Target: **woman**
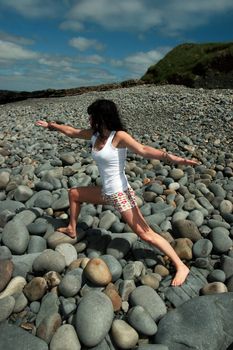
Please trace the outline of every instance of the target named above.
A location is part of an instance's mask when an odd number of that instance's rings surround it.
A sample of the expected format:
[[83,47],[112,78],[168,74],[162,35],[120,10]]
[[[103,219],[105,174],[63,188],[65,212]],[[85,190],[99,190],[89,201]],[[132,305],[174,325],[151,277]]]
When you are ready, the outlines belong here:
[[58,124],[55,122],[37,121],[36,125],[61,132],[70,137],[91,140],[92,144],[92,155],[97,164],[102,182],[102,186],[92,186],[73,188],[69,189],[70,213],[70,220],[68,226],[59,228],[58,231],[66,234],[72,238],[75,238],[77,234],[76,230],[77,220],[82,203],[85,202],[96,204],[110,204],[121,213],[122,218],[140,238],[160,249],[166,255],[170,258],[176,269],[176,274],[172,282],[173,286],[181,285],[185,280],[189,272],[188,268],[180,259],[170,244],[161,236],[152,230],[147,223],[141,213],[136,203],[135,195],[127,180],[124,170],[126,157],[128,149],[146,158],[155,159],[172,162],[177,164],[194,165],[198,164],[198,161],[185,159],[151,147],[143,145],[138,142],[125,131],[122,123],[115,103],[109,100],[99,99],[90,105],[87,110],[90,117],[90,129],[78,129],[70,126]]

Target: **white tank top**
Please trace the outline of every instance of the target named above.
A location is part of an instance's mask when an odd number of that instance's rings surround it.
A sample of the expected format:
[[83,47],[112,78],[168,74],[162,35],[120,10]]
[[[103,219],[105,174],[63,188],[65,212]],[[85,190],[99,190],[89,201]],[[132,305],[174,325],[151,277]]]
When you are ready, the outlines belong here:
[[116,148],[112,145],[112,141],[115,135],[116,131],[112,131],[107,140],[103,148],[99,151],[94,149],[95,144],[98,134],[94,134],[91,139],[92,147],[92,155],[97,164],[100,176],[102,181],[103,191],[105,194],[110,195],[117,192],[124,191],[129,187],[129,183],[125,174],[125,162],[127,154],[127,148]]

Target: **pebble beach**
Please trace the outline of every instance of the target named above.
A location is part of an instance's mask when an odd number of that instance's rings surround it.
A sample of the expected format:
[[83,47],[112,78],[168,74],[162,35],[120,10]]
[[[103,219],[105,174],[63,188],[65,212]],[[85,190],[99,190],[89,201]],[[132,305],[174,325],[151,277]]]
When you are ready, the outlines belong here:
[[[150,350],[226,350],[233,349],[233,108],[233,90],[190,89],[182,86],[139,85],[133,87],[102,92],[91,92],[80,95],[58,98],[32,99],[0,106],[0,349],[15,350],[77,350],[81,349],[110,350],[127,349]],[[140,142],[184,157],[196,159],[201,163],[195,167],[167,164],[157,160],[149,160],[128,151],[126,173],[130,184],[136,193],[138,206],[149,225],[170,242],[179,256],[190,268],[188,278],[181,287],[172,287],[171,282],[175,271],[169,259],[157,249],[142,241],[121,219],[121,215],[110,206],[95,205],[83,203],[77,225],[78,237],[73,239],[57,231],[58,227],[65,226],[69,218],[68,190],[73,187],[95,185],[101,185],[97,167],[91,156],[89,141],[71,139],[60,133],[35,126],[37,120],[57,121],[77,127],[89,128],[87,107],[98,98],[112,99],[117,105],[128,132]]]

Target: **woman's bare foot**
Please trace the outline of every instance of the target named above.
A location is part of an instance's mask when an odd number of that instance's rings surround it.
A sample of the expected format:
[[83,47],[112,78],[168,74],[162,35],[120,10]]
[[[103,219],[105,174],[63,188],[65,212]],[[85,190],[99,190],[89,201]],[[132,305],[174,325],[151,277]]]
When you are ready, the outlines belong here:
[[177,266],[177,271],[175,276],[173,280],[172,281],[171,285],[174,286],[180,286],[186,279],[189,273],[189,268],[184,264]]
[[71,226],[66,226],[68,227],[61,227],[56,230],[58,231],[65,234],[69,236],[70,238],[75,239],[77,235],[76,230],[75,232]]

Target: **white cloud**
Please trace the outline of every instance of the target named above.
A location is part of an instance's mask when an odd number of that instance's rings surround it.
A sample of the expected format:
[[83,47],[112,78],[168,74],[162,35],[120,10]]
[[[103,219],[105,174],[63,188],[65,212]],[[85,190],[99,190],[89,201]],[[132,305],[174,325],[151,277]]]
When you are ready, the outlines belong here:
[[139,52],[128,56],[121,60],[111,60],[110,62],[112,66],[117,67],[125,68],[129,71],[134,74],[134,77],[139,77],[144,74],[147,69],[148,69],[150,65],[156,64],[159,60],[163,58],[166,53],[172,48],[168,47],[160,47],[162,48],[158,48],[155,50],[151,50],[147,52]]
[[74,20],[75,19],[79,21],[92,21],[98,24],[107,28],[120,29],[147,29],[161,22],[161,17],[160,10],[155,7],[151,6],[148,8],[145,1],[139,0],[117,0],[119,1],[111,0],[97,0],[81,0],[73,7],[69,13],[69,18]]
[[24,48],[14,43],[6,41],[0,40],[0,59],[5,60],[27,60],[34,59],[38,57],[38,55],[37,53],[30,50]]
[[65,21],[60,24],[60,29],[65,30],[79,31],[83,31],[84,27],[84,26],[81,22],[77,21],[73,20],[75,21],[69,20],[71,21]]
[[103,49],[103,45],[96,40],[92,39],[88,39],[84,37],[78,37],[70,39],[69,44],[73,47],[81,51],[85,51],[89,49],[93,49],[99,50]]
[[0,5],[2,7],[10,8],[19,13],[20,15],[31,18],[37,18],[42,17],[40,18],[46,17],[50,18],[54,17],[60,13],[61,11],[62,4],[59,2],[55,0],[1,0]]
[[16,35],[14,35],[1,31],[0,34],[0,40],[11,42],[21,45],[30,45],[34,44],[34,41],[31,39]]
[[81,23],[90,22],[94,23],[109,29],[121,30],[144,31],[150,29],[157,29],[172,35],[187,28],[194,27],[207,23],[211,16],[223,13],[233,9],[233,0],[191,0],[187,1],[179,0],[168,0],[164,1],[156,0],[97,0],[80,0],[69,10],[67,22],[76,20]]

